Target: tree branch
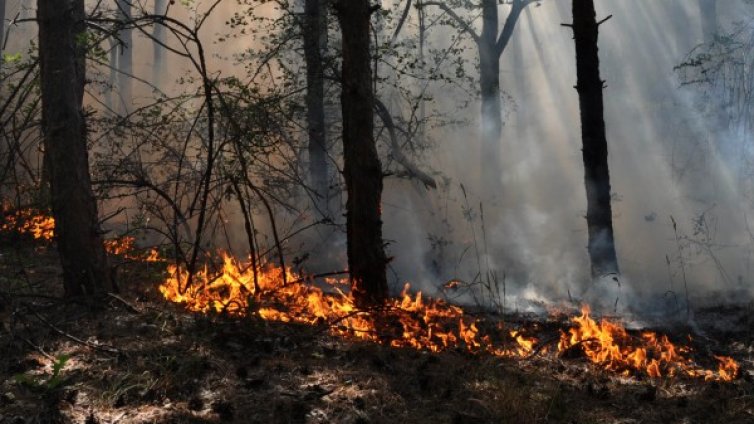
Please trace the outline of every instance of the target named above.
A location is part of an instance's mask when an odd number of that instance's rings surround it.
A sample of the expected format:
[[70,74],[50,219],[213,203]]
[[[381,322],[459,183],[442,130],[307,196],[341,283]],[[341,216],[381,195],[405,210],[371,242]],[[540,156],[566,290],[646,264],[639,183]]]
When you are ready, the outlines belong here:
[[507,17],[500,35],[496,43],[496,52],[499,57],[504,51],[512,37],[516,24],[523,10],[530,4],[539,0],[513,0],[512,7],[510,12]]
[[[460,27],[463,31],[469,34],[477,44],[481,44],[482,42],[481,36],[475,32],[473,28],[457,14],[446,4],[444,2],[432,1],[422,3],[421,7],[434,6],[438,7],[451,17]],[[534,1],[532,0],[525,0],[528,1]]]

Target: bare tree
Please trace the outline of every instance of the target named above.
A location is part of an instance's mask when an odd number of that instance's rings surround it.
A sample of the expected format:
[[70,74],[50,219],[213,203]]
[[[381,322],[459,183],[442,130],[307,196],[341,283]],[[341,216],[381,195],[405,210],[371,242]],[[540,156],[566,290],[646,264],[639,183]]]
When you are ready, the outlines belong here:
[[[165,65],[164,60],[165,50],[163,46],[166,42],[166,33],[164,25],[156,24],[154,27],[152,35],[155,41],[153,45],[153,77],[152,82],[155,86],[160,87],[165,69]],[[157,16],[167,14],[167,0],[155,0],[154,7],[154,14]]]
[[121,22],[124,28],[118,32],[117,39],[117,63],[118,76],[117,81],[121,103],[120,109],[124,115],[128,115],[133,108],[132,82],[133,80],[133,31],[130,25],[132,18],[132,7],[131,0],[116,0],[118,18]]
[[370,57],[370,19],[372,11],[368,0],[338,0],[333,4],[340,23],[342,38],[342,92],[341,96],[343,120],[344,168],[343,172],[348,197],[346,206],[347,245],[348,262],[353,294],[359,306],[371,306],[383,302],[388,293],[386,274],[386,258],[382,239],[381,198],[383,183],[382,167],[377,152],[373,133],[374,125],[374,98]]
[[[504,2],[497,0],[481,0],[480,4],[470,5],[482,8],[482,24],[481,33],[477,32],[470,23],[456,13],[448,2],[430,1],[423,2],[422,7],[435,6],[447,14],[458,27],[472,38],[476,46],[479,58],[479,82],[482,104],[481,112],[482,174],[483,187],[487,190],[496,189],[502,168],[502,159],[501,138],[503,123],[500,78],[500,58],[511,40],[516,25],[523,10],[536,0],[512,0]],[[501,30],[498,9],[500,4],[509,4],[511,8]]]
[[717,0],[698,0],[702,24],[702,29],[704,37],[704,42],[708,44],[713,42],[718,29],[717,8]]
[[327,0],[305,0],[302,27],[304,50],[307,74],[307,91],[306,96],[308,135],[309,139],[308,146],[310,183],[321,200],[321,204],[326,211],[329,198],[328,177],[327,141],[325,123],[325,114],[324,95],[325,79],[323,57],[323,53],[327,48]]
[[85,82],[86,30],[84,0],[38,0],[39,52],[41,70],[42,114],[44,141],[50,174],[52,204],[57,244],[63,269],[65,294],[69,296],[92,295],[112,289],[113,285],[98,223],[97,205],[91,186],[86,136],[86,125],[82,106]]
[[[0,0],[0,58],[2,58],[2,55],[5,49],[5,45],[6,37],[5,39],[6,27],[5,19],[6,9],[6,0]],[[0,65],[3,63],[0,59]]]
[[600,76],[598,42],[598,29],[601,22],[596,22],[596,13],[593,0],[573,0],[573,22],[572,27],[576,46],[577,80],[581,117],[583,159],[585,170],[585,184],[587,200],[588,252],[590,257],[592,277],[596,277],[619,272],[617,257],[614,242],[611,202],[611,191],[608,160],[608,149],[604,116],[603,81]]

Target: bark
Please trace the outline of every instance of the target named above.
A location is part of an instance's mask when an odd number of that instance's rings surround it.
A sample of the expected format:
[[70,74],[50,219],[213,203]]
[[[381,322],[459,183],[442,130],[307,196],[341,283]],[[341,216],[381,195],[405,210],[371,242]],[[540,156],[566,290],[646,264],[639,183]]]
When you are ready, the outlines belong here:
[[[118,84],[122,107],[121,111],[124,115],[128,115],[133,108],[132,82],[133,68],[133,31],[129,27],[118,32]],[[132,11],[131,0],[116,0],[117,4],[118,18],[123,25],[127,25],[132,19]]]
[[108,85],[105,95],[105,104],[108,110],[115,112],[115,103],[113,94],[117,86],[118,72],[118,52],[117,41],[111,38],[110,40],[109,61],[110,70],[109,74]]
[[502,118],[502,107],[500,81],[500,56],[496,50],[497,38],[499,29],[498,6],[496,0],[484,0],[482,4],[483,23],[482,32],[478,42],[480,70],[481,114],[481,155],[483,190],[489,194],[499,186],[502,170],[502,152],[501,139],[503,123]]
[[[4,54],[5,42],[6,24],[5,20],[6,4],[6,0],[0,0],[0,57],[1,59],[3,52]],[[3,64],[0,60],[0,66]]]
[[304,52],[307,74],[307,89],[306,98],[308,135],[309,139],[308,146],[310,183],[321,200],[320,204],[325,211],[329,202],[328,170],[325,118],[324,91],[325,81],[323,57],[323,52],[327,47],[326,0],[305,0],[303,22],[302,26],[303,34]]
[[577,76],[577,89],[579,96],[585,176],[585,184],[587,200],[588,251],[591,262],[592,277],[619,272],[617,257],[614,242],[611,203],[611,191],[608,161],[608,149],[604,116],[603,81],[600,77],[598,43],[598,25],[593,0],[573,0],[573,29],[576,48]]
[[97,204],[91,187],[89,170],[85,120],[82,106],[85,80],[85,48],[84,44],[85,22],[84,0],[38,0],[39,48],[41,79],[44,142],[51,175],[52,212],[56,222],[55,230],[57,244],[63,269],[64,287],[66,296],[91,295],[114,289],[98,224]]
[[370,67],[370,5],[368,0],[336,0],[335,6],[340,24],[342,36],[342,92],[341,97],[343,121],[344,165],[343,173],[348,197],[346,207],[347,245],[348,261],[352,291],[358,306],[365,307],[379,305],[386,299],[388,292],[386,273],[386,259],[382,237],[381,196],[383,185],[383,175],[373,136],[374,120],[374,94],[372,90],[372,75]]
[[708,44],[713,42],[718,29],[717,6],[717,0],[698,0],[699,4],[704,42]]
[[495,0],[481,0],[482,14],[482,30],[479,34],[465,21],[454,12],[452,8],[444,2],[436,1],[423,1],[419,7],[435,6],[440,8],[445,13],[465,32],[470,35],[476,44],[479,56],[480,74],[479,78],[481,98],[481,152],[482,186],[483,191],[489,193],[497,190],[502,172],[502,151],[501,140],[503,124],[503,107],[501,99],[500,76],[500,58],[510,41],[521,13],[534,0],[512,0],[510,10],[501,31],[498,13],[499,2]]
[[[155,86],[160,87],[162,82],[162,78],[165,71],[164,61],[165,50],[160,44],[166,44],[166,36],[165,27],[159,23],[155,23],[153,32],[153,36],[156,41],[153,45],[153,76],[152,81]],[[156,15],[164,15],[167,11],[167,0],[155,0],[154,13]]]

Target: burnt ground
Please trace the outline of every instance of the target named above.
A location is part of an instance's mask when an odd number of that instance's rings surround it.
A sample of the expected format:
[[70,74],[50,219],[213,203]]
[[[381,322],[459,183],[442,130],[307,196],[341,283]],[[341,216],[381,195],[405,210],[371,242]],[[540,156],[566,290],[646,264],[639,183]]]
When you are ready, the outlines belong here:
[[459,423],[754,423],[754,384],[749,372],[754,333],[747,307],[715,308],[701,314],[739,321],[736,330],[720,331],[697,344],[731,352],[744,366],[743,376],[730,384],[681,379],[622,378],[589,365],[582,357],[559,358],[544,354],[528,360],[506,360],[460,352],[434,354],[337,339],[327,335],[327,329],[265,322],[254,318],[234,318],[191,314],[161,300],[155,288],[163,272],[159,264],[126,263],[119,267],[120,296],[108,298],[96,312],[87,304],[59,300],[59,269],[54,252],[48,247],[5,243],[0,256],[0,424],[13,423]]

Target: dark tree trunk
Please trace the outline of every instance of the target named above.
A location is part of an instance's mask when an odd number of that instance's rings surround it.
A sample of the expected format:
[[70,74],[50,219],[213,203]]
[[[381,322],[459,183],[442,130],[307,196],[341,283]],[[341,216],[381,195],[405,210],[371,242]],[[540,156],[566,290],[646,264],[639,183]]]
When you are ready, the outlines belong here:
[[598,25],[593,0],[573,0],[573,28],[576,50],[577,74],[577,88],[580,104],[584,166],[585,170],[585,184],[587,199],[588,250],[591,262],[592,277],[598,277],[606,274],[619,272],[617,257],[614,242],[611,203],[611,191],[608,162],[608,149],[603,107],[603,82],[600,76],[598,46]]
[[[165,71],[164,62],[164,56],[165,50],[159,43],[165,44],[166,40],[165,31],[165,27],[158,23],[154,25],[153,36],[156,41],[153,45],[153,76],[152,83],[159,88],[161,86],[163,75]],[[154,15],[164,15],[167,10],[167,0],[155,0],[154,11]]]
[[383,175],[373,136],[374,94],[372,90],[372,77],[370,65],[370,5],[368,0],[337,0],[335,6],[341,28],[342,38],[342,92],[341,96],[343,123],[344,167],[343,171],[348,197],[346,207],[347,226],[348,262],[353,293],[358,305],[364,307],[380,304],[386,299],[388,292],[386,274],[386,258],[382,239],[381,196],[383,185]]
[[[121,110],[124,115],[128,115],[133,109],[132,81],[133,69],[133,38],[132,29],[128,28],[118,32],[118,84],[121,101]],[[118,18],[125,26],[132,20],[132,8],[130,0],[117,0]]]
[[[4,51],[5,43],[5,37],[6,27],[5,20],[6,4],[6,0],[0,0],[0,59]],[[0,61],[0,67],[2,64]]]
[[329,202],[328,171],[324,101],[324,67],[322,54],[327,47],[326,0],[305,0],[305,8],[302,27],[303,31],[304,53],[307,72],[307,91],[306,95],[308,134],[309,138],[308,147],[310,182],[322,201],[318,203],[326,210]]
[[482,4],[483,22],[482,32],[478,44],[480,63],[480,84],[482,108],[481,113],[482,170],[483,190],[488,193],[496,189],[499,185],[502,170],[501,145],[501,137],[503,124],[500,79],[500,56],[496,48],[499,26],[498,5],[496,0],[484,0]]
[[704,40],[705,43],[712,43],[718,30],[717,5],[717,0],[699,0],[699,4]]
[[52,204],[57,244],[63,269],[65,294],[69,296],[92,295],[113,289],[107,259],[98,225],[97,204],[91,188],[86,137],[86,128],[82,105],[85,80],[85,46],[81,44],[86,27],[85,22],[84,0],[38,0],[39,48],[43,112],[44,141],[50,169]]

